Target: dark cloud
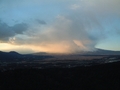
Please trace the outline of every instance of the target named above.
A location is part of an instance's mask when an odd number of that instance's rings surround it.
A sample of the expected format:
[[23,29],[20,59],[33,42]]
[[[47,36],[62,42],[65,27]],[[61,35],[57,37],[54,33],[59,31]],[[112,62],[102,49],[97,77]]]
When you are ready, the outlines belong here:
[[10,37],[12,37],[18,34],[22,34],[23,32],[27,30],[28,27],[27,24],[23,23],[15,24],[14,26],[10,26],[7,24],[1,21],[0,22],[0,41],[4,41],[2,42],[7,41],[8,41]]
[[13,31],[17,34],[23,34],[23,32],[27,30],[28,26],[26,25],[28,24],[22,23],[18,24],[15,24],[12,28]]
[[42,20],[36,19],[36,21],[40,24],[41,24],[45,25],[46,23],[46,22]]

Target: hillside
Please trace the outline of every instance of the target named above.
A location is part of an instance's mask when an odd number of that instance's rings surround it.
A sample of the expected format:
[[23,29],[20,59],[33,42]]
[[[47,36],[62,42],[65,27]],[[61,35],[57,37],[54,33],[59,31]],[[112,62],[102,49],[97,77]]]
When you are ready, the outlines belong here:
[[91,90],[120,90],[120,62],[115,62],[117,63],[111,63],[107,64],[97,65],[85,67],[64,68],[56,68],[38,69],[29,69],[31,68],[25,69],[20,69],[10,70],[2,72],[0,72],[0,79],[1,77],[0,84],[0,89],[3,90],[3,89],[10,90],[31,90],[86,90],[84,89]]

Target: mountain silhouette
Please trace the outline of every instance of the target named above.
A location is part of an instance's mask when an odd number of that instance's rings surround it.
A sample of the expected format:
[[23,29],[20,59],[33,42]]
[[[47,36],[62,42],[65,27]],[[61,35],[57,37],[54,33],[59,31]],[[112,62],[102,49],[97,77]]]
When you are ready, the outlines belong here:
[[93,51],[83,52],[82,55],[120,55],[120,51],[115,51],[109,50],[99,49],[95,50],[97,51]]
[[17,58],[20,58],[22,55],[14,51],[8,52],[4,52],[0,51],[0,60],[4,61],[5,59],[5,61],[14,60]]
[[[116,51],[108,50],[101,49],[97,49],[94,51],[83,51],[75,53],[69,54],[64,54],[66,55],[75,55],[73,54],[77,55],[75,54],[80,55],[120,55],[120,51]],[[32,55],[54,55],[52,56],[57,55],[65,55],[63,54],[51,53],[41,52],[37,52],[39,53],[35,53]]]
[[39,55],[27,54],[20,54],[14,51],[6,52],[0,51],[0,61],[4,61],[2,62],[6,61],[4,62],[8,61],[6,62],[10,61],[8,62],[15,61],[27,61],[38,60],[42,60],[46,58],[52,58],[52,56],[47,55],[43,57],[43,55]]

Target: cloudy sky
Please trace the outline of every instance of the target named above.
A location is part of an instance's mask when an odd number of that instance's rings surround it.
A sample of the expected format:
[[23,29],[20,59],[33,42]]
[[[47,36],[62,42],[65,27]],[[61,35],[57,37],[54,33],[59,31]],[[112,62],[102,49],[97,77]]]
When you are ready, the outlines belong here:
[[120,0],[0,0],[0,51],[17,51],[21,53],[43,52],[58,53],[74,53],[82,51],[93,51],[97,48],[105,49],[110,50],[120,50]]

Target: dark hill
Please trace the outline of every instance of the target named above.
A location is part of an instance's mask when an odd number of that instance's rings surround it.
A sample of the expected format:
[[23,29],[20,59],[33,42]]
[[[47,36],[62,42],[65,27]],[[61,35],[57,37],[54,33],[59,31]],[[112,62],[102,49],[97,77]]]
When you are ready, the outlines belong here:
[[19,61],[23,61],[21,60],[27,61],[40,60],[47,58],[52,58],[52,56],[49,56],[47,55],[43,57],[42,55],[37,56],[39,55],[26,54],[24,55],[25,54],[20,54],[14,51],[8,52],[4,52],[0,51],[0,62],[10,62]]
[[21,55],[19,53],[14,51],[10,51],[9,54],[14,55]]
[[4,52],[0,51],[0,60],[7,60],[12,59],[10,60],[21,57],[21,54],[18,53],[13,51],[9,52]]

